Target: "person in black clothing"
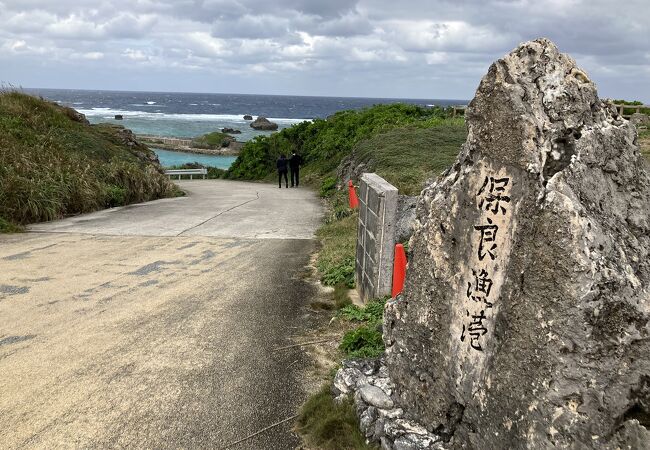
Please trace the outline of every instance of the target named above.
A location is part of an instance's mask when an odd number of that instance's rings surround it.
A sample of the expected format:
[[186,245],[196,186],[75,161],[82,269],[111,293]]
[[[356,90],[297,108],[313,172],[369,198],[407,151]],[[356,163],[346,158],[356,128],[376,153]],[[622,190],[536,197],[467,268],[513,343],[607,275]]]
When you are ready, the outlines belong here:
[[289,165],[291,173],[291,186],[294,187],[294,181],[297,188],[299,184],[299,169],[302,162],[302,158],[294,151],[289,161]]
[[281,188],[282,177],[284,177],[285,183],[285,187],[288,188],[288,180],[287,176],[288,166],[288,161],[283,153],[277,161],[277,166],[279,181],[279,188]]

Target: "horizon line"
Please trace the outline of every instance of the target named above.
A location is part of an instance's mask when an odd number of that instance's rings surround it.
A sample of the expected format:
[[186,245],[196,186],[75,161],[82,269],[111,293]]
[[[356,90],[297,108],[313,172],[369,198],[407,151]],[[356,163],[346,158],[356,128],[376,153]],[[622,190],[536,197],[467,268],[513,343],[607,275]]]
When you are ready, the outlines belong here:
[[181,91],[155,91],[137,90],[99,89],[75,88],[58,88],[38,87],[10,86],[9,87],[20,90],[31,90],[36,91],[41,90],[64,91],[104,92],[121,93],[140,93],[163,94],[170,94],[225,95],[258,96],[281,97],[328,98],[365,99],[403,100],[433,100],[456,101],[467,103],[471,100],[467,99],[441,98],[393,97],[374,97],[352,96],[316,95],[288,94],[269,94],[247,93],[203,92]]

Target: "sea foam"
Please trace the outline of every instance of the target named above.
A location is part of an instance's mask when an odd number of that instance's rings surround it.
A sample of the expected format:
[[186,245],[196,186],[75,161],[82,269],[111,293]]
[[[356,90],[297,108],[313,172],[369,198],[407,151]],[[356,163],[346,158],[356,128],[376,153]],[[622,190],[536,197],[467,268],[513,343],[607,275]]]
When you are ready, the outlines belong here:
[[[121,115],[125,118],[134,118],[154,120],[178,120],[193,121],[222,122],[251,123],[243,119],[243,114],[239,115],[229,114],[190,114],[168,113],[144,111],[135,111],[97,107],[89,109],[78,109],[79,112],[89,117],[99,117],[107,119],[113,119],[115,115]],[[310,121],[310,119],[272,118],[267,118],[271,121],[281,124],[293,124],[300,123],[304,121]],[[256,119],[257,115],[252,117]]]

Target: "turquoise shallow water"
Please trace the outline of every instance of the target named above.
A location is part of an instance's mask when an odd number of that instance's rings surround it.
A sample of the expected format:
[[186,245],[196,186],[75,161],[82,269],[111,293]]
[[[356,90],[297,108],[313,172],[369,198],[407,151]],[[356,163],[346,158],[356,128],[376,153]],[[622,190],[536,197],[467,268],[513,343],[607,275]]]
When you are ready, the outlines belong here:
[[179,152],[155,148],[153,148],[154,152],[158,155],[160,162],[163,167],[168,167],[180,165],[188,163],[198,163],[207,166],[215,167],[223,169],[228,169],[235,160],[236,156],[217,156]]

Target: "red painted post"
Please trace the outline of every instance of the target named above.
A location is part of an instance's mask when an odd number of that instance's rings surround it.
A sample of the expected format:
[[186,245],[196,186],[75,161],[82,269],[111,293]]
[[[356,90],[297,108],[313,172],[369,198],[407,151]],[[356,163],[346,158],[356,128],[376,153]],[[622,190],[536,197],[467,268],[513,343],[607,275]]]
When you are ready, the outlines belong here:
[[352,180],[349,180],[348,187],[349,185],[349,205],[351,209],[354,209],[358,207],[358,199],[355,188],[353,184]]
[[402,244],[396,244],[395,248],[394,261],[393,275],[392,290],[392,298],[395,298],[398,294],[402,292],[405,280],[406,272],[407,261],[406,257],[405,250]]

